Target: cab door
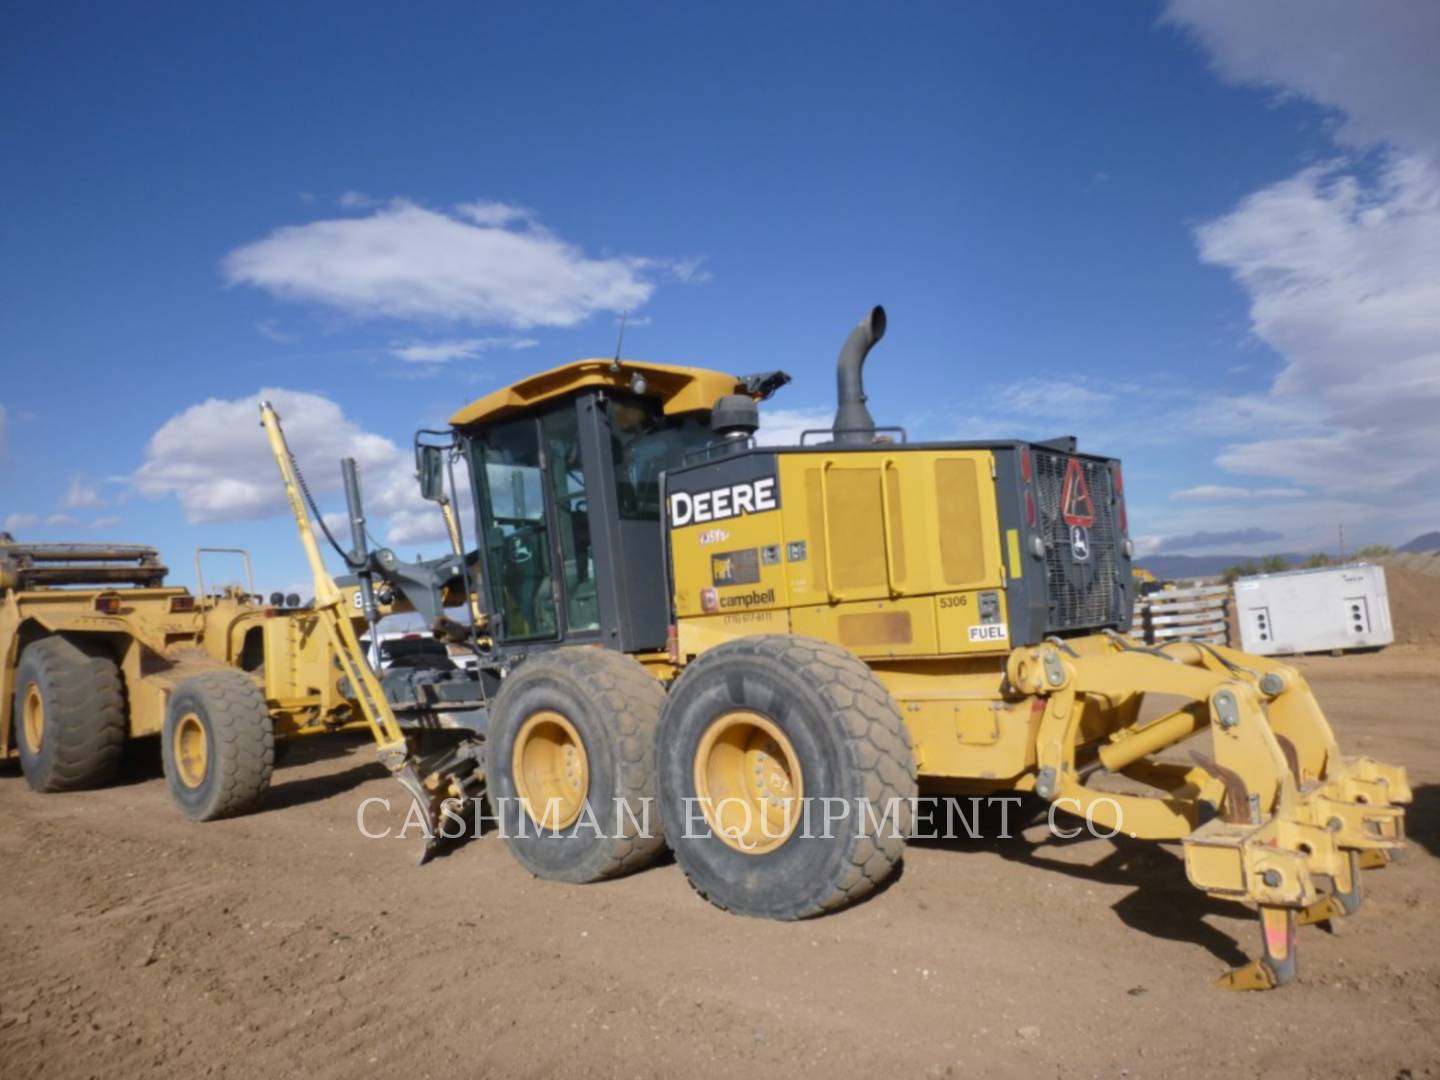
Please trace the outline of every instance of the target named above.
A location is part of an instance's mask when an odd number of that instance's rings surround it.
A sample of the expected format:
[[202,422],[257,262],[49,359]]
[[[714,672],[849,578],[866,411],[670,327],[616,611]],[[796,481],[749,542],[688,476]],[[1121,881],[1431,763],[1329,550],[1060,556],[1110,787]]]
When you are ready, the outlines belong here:
[[552,567],[551,541],[540,452],[539,426],[533,416],[494,425],[474,440],[475,476],[480,487],[481,521],[492,620],[500,640],[510,642],[552,639],[559,636]]
[[586,476],[582,463],[575,403],[572,399],[538,417],[529,416],[495,424],[476,436],[473,443],[493,622],[497,624],[497,638],[505,643],[581,639],[598,635],[600,623]]

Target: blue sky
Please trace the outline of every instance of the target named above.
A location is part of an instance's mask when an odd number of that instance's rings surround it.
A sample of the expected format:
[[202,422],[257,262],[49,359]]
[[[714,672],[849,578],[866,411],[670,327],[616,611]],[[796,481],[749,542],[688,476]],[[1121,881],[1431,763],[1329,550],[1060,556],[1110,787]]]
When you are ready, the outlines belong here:
[[1433,63],[1440,25],[1430,5],[1177,1],[1173,4],[837,5],[8,5],[0,19],[0,519],[25,540],[110,539],[155,543],[178,570],[198,543],[251,548],[265,589],[302,583],[303,565],[253,410],[262,388],[280,401],[306,470],[334,508],[341,454],[360,457],[380,529],[407,554],[437,550],[435,521],[412,496],[406,449],[414,427],[436,425],[461,403],[534,370],[614,349],[617,312],[630,310],[627,356],[744,371],[783,367],[796,377],[768,413],[776,436],[829,416],[836,348],[870,303],[886,303],[891,331],[868,365],[873,412],[923,438],[1080,435],[1085,446],[1125,458],[1133,529],[1144,552],[1325,549],[1343,522],[1348,540],[1399,543],[1440,523],[1440,487],[1428,470],[1440,450],[1440,78]]

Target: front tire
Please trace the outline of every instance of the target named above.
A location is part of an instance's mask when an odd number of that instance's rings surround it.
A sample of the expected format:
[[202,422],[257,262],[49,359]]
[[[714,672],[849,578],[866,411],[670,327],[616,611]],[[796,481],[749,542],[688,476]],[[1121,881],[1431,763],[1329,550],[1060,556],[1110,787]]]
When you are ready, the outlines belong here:
[[632,657],[600,648],[564,647],[526,660],[504,680],[490,713],[487,756],[490,793],[505,841],[513,856],[537,877],[574,883],[587,883],[620,876],[648,865],[664,848],[664,836],[655,810],[654,739],[665,695],[659,683]]
[[795,636],[755,636],[718,645],[687,667],[669,694],[661,724],[658,749],[660,804],[675,855],[693,887],[717,906],[746,915],[791,921],[835,910],[862,899],[889,878],[901,859],[917,785],[909,736],[891,696],[865,664],[843,648],[819,640]]
[[188,678],[179,684],[168,703],[161,741],[164,771],[173,802],[191,821],[206,821],[242,814],[258,805],[269,786],[274,766],[273,724],[263,694],[250,677],[239,671],[213,671]]
[[31,788],[40,792],[70,791],[100,786],[112,780],[120,767],[127,731],[124,691],[121,675],[113,660],[58,635],[37,640],[25,648],[17,668],[13,726],[22,769]]

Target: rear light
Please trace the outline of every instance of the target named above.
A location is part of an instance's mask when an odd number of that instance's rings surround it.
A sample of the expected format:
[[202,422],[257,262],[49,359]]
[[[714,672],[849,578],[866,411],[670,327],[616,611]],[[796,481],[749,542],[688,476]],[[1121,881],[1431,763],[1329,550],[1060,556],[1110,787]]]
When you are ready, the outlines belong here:
[[1030,449],[1027,447],[1022,447],[1020,451],[1020,465],[1022,480],[1027,484],[1031,482],[1033,473]]
[[1122,533],[1128,533],[1128,515],[1125,502],[1123,472],[1120,461],[1111,461],[1112,484],[1115,498],[1118,508],[1118,524]]
[[1025,510],[1027,527],[1035,528],[1037,524],[1037,514],[1036,501],[1032,491],[1028,490],[1025,493]]
[[96,597],[94,601],[94,609],[99,613],[111,615],[120,613],[123,599],[118,595],[108,594],[103,594]]
[[195,600],[193,596],[186,595],[172,597],[169,602],[169,612],[173,614],[193,612],[195,605]]

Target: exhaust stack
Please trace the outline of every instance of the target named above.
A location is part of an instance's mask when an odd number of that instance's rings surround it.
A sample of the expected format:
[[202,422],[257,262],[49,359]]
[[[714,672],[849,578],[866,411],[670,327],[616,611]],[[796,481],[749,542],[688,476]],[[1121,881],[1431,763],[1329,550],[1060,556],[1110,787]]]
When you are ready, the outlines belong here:
[[866,405],[867,398],[864,392],[862,370],[865,359],[872,347],[883,337],[886,327],[886,316],[883,306],[876,305],[847,338],[840,352],[837,368],[837,387],[838,407],[833,426],[835,441],[841,443],[869,443],[875,440],[876,424]]

